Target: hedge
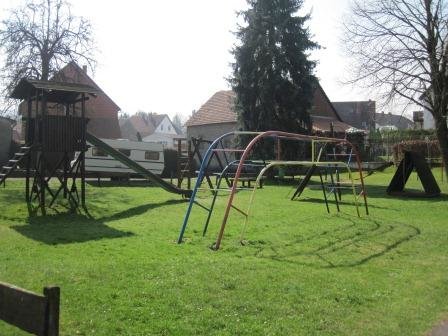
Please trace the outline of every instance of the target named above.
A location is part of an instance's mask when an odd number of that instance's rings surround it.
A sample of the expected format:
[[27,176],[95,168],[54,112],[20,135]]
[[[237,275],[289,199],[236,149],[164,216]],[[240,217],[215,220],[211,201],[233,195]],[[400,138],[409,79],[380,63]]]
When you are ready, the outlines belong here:
[[422,140],[410,140],[408,141],[402,141],[394,145],[392,149],[393,153],[394,163],[397,164],[403,159],[405,151],[411,151],[419,153],[425,157],[430,158],[437,158],[441,156],[441,152],[439,144],[437,140],[432,140],[428,141]]

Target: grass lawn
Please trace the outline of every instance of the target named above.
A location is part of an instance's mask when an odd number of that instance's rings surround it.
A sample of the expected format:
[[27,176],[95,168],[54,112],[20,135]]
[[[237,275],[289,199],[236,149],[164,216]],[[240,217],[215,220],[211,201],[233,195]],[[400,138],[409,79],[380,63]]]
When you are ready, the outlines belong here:
[[[448,317],[448,196],[432,199],[389,198],[384,191],[392,176],[392,169],[382,173],[377,173],[367,178],[371,216],[356,217],[349,195],[343,195],[342,213],[337,214],[333,203],[327,215],[320,191],[306,189],[300,201],[289,201],[292,186],[269,184],[257,191],[253,214],[246,235],[247,243],[244,247],[237,243],[243,219],[236,211],[232,212],[220,252],[214,252],[208,248],[215,239],[222,217],[226,196],[219,197],[215,213],[206,238],[201,235],[205,212],[198,207],[194,208],[184,244],[175,244],[187,204],[178,197],[159,188],[138,186],[88,186],[88,207],[93,220],[81,214],[66,214],[62,206],[46,217],[28,217],[22,181],[10,181],[5,189],[0,189],[0,280],[37,292],[45,285],[54,284],[61,287],[61,335],[423,335],[441,320]],[[23,335],[19,330],[0,322],[0,335]],[[238,192],[236,204],[245,205],[250,193]],[[411,176],[410,185],[416,187],[420,185],[415,176]],[[448,194],[448,183],[439,183],[444,192]]]

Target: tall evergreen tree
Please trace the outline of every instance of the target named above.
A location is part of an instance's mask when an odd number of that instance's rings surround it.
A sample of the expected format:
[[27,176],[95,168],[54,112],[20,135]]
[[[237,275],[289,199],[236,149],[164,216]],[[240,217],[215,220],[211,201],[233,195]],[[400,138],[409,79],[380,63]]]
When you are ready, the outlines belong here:
[[309,133],[312,124],[309,112],[312,106],[312,99],[316,83],[316,79],[313,74],[316,63],[308,59],[308,52],[320,46],[311,40],[309,30],[304,26],[310,15],[302,16],[297,15],[297,11],[302,7],[303,0],[247,0],[250,9],[239,13],[243,17],[245,25],[238,27],[236,34],[239,41],[234,47],[232,51],[235,57],[233,65],[233,74],[229,81],[236,95],[235,107],[238,117],[240,129],[254,131],[277,130],[298,133]]

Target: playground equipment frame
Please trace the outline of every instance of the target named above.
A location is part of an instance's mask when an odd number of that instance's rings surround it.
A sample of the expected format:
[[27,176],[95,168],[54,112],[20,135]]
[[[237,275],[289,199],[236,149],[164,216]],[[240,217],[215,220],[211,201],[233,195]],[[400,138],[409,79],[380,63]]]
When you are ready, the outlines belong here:
[[[360,217],[358,197],[356,193],[356,189],[355,184],[352,177],[352,173],[350,168],[348,164],[344,162],[333,162],[335,161],[327,162],[317,161],[313,162],[307,161],[272,161],[262,169],[258,175],[251,193],[249,201],[247,210],[245,214],[245,220],[240,238],[240,242],[244,239],[244,235],[246,231],[249,219],[251,208],[255,197],[255,193],[262,177],[268,170],[276,166],[309,166],[326,167],[338,165],[346,168],[348,172],[351,183],[351,189],[353,193],[354,203],[358,217]],[[366,205],[366,214],[368,214],[368,209]],[[328,210],[328,204],[327,207]]]
[[[224,138],[237,135],[252,135],[254,137],[244,149],[219,149],[220,151],[224,150],[228,152],[237,152],[241,154],[241,158],[233,162],[233,164],[238,164],[233,183],[229,191],[229,195],[224,215],[217,239],[214,245],[214,249],[218,250],[220,246],[224,233],[231,207],[235,208],[246,216],[248,215],[236,208],[233,203],[238,183],[247,159],[253,148],[256,143],[265,138],[275,138],[282,140],[311,141],[313,152],[312,161],[282,161],[278,161],[272,162],[276,165],[283,165],[287,162],[304,165],[329,165],[328,162],[320,162],[314,160],[314,142],[316,141],[347,145],[351,147],[355,157],[360,175],[361,193],[363,196],[367,214],[368,214],[367,199],[362,172],[360,157],[356,147],[352,145],[349,141],[342,139],[313,136],[278,131],[252,132],[239,131],[227,133],[217,138],[210,146],[206,152],[203,159],[194,189],[191,196],[178,239],[178,243],[181,243],[188,223],[193,204],[198,204],[195,199],[210,162],[210,158],[214,152],[218,150],[217,145],[221,143]],[[214,207],[208,209],[201,205],[201,207],[209,211],[207,225]],[[255,185],[256,188],[262,175],[258,175],[257,180],[259,181]],[[213,191],[215,200],[218,188]],[[345,165],[341,161],[339,164]],[[330,163],[334,165],[335,161]],[[222,178],[224,170],[220,177]],[[225,168],[227,169],[232,163]]]

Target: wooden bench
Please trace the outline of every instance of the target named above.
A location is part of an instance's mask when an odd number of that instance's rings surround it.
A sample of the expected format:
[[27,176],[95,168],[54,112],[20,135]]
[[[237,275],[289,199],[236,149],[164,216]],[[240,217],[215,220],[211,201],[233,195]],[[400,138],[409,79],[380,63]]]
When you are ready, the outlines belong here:
[[[249,176],[243,175],[238,178],[238,181],[242,183],[242,187],[245,188],[251,188],[251,184],[252,182],[256,182],[257,178],[257,176]],[[264,175],[263,177],[261,177],[259,184],[259,188],[263,188],[263,184],[265,177]],[[235,179],[235,177],[230,177],[228,178],[232,186]]]
[[59,333],[59,318],[60,296],[60,291],[59,287],[45,287],[43,290],[43,296],[37,294],[5,283],[0,282],[0,319],[29,333],[41,336],[57,336]]

